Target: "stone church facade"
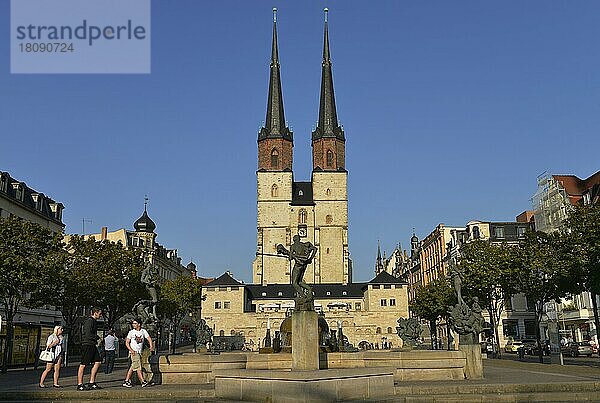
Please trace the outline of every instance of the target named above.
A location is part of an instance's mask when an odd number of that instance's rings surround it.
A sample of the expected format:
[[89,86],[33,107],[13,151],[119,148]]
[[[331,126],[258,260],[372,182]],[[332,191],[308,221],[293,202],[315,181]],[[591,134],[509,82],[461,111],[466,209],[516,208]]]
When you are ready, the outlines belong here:
[[268,326],[272,335],[294,306],[294,292],[290,284],[291,264],[289,260],[276,255],[276,246],[281,243],[289,250],[294,235],[299,235],[302,242],[310,242],[318,248],[316,256],[307,269],[304,279],[314,287],[316,309],[324,314],[330,328],[337,329],[340,325],[351,343],[357,345],[362,341],[376,345],[389,344],[399,346],[401,342],[395,332],[398,317],[408,317],[407,284],[386,272],[379,273],[368,283],[353,283],[352,266],[348,245],[348,211],[347,172],[345,161],[345,133],[337,118],[333,82],[327,18],[325,22],[320,101],[318,123],[311,136],[313,155],[312,177],[310,182],[295,182],[292,168],[294,135],[285,122],[277,36],[277,22],[274,13],[271,63],[266,118],[258,134],[257,204],[257,253],[253,264],[252,285],[242,284],[226,273],[205,286],[202,316],[218,335],[245,335],[247,346],[256,349],[262,342]]

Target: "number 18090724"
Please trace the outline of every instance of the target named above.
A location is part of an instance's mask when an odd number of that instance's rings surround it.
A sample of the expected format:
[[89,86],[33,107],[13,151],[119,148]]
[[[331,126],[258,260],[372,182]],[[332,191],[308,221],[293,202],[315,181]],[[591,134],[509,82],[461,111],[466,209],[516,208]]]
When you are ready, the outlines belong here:
[[73,43],[57,42],[39,43],[35,42],[27,43],[19,43],[19,48],[22,53],[63,53],[74,52]]

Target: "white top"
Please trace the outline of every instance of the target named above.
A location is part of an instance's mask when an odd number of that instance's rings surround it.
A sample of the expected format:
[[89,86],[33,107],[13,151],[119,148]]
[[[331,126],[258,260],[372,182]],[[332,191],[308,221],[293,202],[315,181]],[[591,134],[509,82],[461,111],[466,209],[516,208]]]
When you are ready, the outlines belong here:
[[116,342],[117,338],[115,336],[108,334],[104,339],[104,350],[107,351],[115,351]]
[[148,332],[144,329],[137,330],[133,329],[128,332],[127,339],[131,340],[130,341],[130,345],[131,349],[138,353],[141,353],[143,348],[143,340],[150,337]]
[[[46,345],[48,347],[54,348],[54,356],[55,358],[59,356],[60,355],[62,351],[62,347],[63,337],[61,336],[57,336],[53,333],[48,336],[48,337]],[[57,339],[59,343],[54,346],[51,344],[56,343]]]

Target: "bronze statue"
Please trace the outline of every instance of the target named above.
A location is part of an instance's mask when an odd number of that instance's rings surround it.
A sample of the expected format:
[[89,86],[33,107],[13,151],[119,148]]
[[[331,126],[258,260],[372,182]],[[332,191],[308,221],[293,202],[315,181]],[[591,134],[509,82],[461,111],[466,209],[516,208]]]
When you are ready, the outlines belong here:
[[418,319],[414,318],[402,318],[402,317],[397,320],[398,325],[396,329],[398,335],[403,341],[404,347],[412,348],[419,344],[422,331],[422,327]]
[[291,281],[293,286],[297,293],[295,301],[296,305],[295,310],[301,311],[306,310],[314,310],[314,296],[310,287],[303,279],[307,267],[312,261],[318,249],[309,242],[300,242],[300,235],[295,235],[289,251],[281,244],[277,244],[277,253],[281,255],[287,256],[290,261],[294,260],[294,266],[292,270]]
[[156,267],[149,261],[142,273],[140,281],[144,284],[151,298],[152,304],[152,313],[155,319],[157,317],[156,312],[156,306],[158,301],[157,296],[156,283],[157,285],[158,275]]
[[450,259],[449,269],[449,273],[452,278],[456,294],[457,294],[458,304],[463,304],[465,303],[462,297],[462,284],[464,277],[464,269],[457,264],[455,256]]

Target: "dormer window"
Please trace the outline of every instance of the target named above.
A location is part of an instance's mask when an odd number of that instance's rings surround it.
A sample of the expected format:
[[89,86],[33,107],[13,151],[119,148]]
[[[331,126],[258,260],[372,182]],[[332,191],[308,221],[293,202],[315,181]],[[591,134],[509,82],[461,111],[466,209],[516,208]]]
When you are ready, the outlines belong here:
[[32,198],[36,210],[41,211],[42,209],[43,199],[43,195],[39,194],[32,194]]
[[15,189],[15,198],[19,201],[23,201],[23,198],[24,192],[22,184],[18,183],[14,183],[13,186],[14,191]]

